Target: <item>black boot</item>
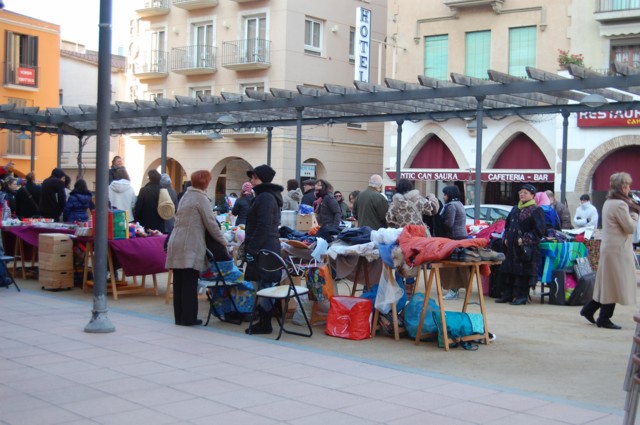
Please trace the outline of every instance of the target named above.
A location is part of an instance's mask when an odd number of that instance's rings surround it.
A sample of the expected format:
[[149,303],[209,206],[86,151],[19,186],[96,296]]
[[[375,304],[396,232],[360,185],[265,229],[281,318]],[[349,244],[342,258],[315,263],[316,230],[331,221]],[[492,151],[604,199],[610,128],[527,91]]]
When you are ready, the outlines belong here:
[[250,325],[245,331],[246,334],[271,334],[273,331],[271,321],[271,312],[266,312],[260,305],[256,309],[256,313],[258,313],[259,321]]
[[594,317],[595,312],[599,309],[601,305],[600,303],[593,300],[591,300],[591,301],[583,306],[580,312],[580,315],[586,319],[591,323],[596,325],[596,321]]

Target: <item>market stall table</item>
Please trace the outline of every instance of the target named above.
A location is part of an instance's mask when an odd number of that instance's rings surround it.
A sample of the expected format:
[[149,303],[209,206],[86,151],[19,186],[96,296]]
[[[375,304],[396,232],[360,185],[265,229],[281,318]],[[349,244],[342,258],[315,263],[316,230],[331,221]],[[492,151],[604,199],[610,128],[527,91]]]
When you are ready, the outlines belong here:
[[[471,341],[480,339],[489,344],[489,335],[480,272],[480,266],[484,265],[489,266],[501,264],[501,261],[485,261],[469,262],[447,261],[442,261],[422,265],[422,274],[425,285],[425,297],[421,312],[419,323],[423,323],[426,313],[432,286],[434,279],[436,284],[437,300],[442,327],[444,347],[447,352],[451,343],[455,342],[448,337],[445,312],[445,304],[443,300],[442,288],[440,274],[440,269],[447,268],[456,268],[465,267],[469,268],[470,274],[465,290],[465,297],[462,309],[462,312],[466,312],[473,287],[474,279],[477,286],[480,309],[480,313],[483,319],[484,330],[484,334],[474,334],[461,337],[461,341]],[[418,325],[414,344],[418,345],[422,336],[421,329]]]
[[12,273],[15,278],[18,260],[20,261],[22,278],[26,280],[25,258],[31,258],[32,269],[36,260],[37,249],[39,245],[39,235],[43,233],[57,233],[74,234],[75,230],[65,227],[24,225],[22,226],[3,226],[2,230],[4,246],[6,255],[13,256],[13,262]]
[[[108,270],[110,274],[110,285],[107,289],[116,300],[119,294],[125,294],[146,292],[145,282],[145,276],[152,275],[154,293],[158,296],[158,291],[156,274],[165,272],[166,253],[164,251],[164,243],[167,235],[113,240],[108,240]],[[89,273],[92,269],[94,263],[93,238],[77,238],[78,242],[86,243],[85,266],[83,276],[83,290],[88,286],[93,286],[93,281],[88,279]],[[118,280],[115,275],[119,264],[122,269],[122,277]],[[126,280],[127,276],[133,277],[133,285],[129,284]],[[137,275],[142,277],[141,284],[137,284]]]

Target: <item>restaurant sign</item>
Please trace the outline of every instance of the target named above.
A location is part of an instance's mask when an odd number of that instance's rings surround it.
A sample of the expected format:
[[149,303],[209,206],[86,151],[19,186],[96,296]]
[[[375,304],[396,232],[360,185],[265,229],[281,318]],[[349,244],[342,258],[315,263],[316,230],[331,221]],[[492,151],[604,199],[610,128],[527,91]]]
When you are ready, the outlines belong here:
[[[534,172],[530,171],[498,170],[492,170],[481,173],[481,181],[490,182],[537,182],[542,183],[554,181],[555,174],[547,171]],[[429,171],[428,170],[401,170],[400,178],[416,181],[475,181],[475,172],[471,172],[467,170]],[[395,180],[396,176],[396,171],[386,171],[386,173],[391,179]]]
[[578,127],[586,128],[587,127],[640,127],[640,110],[618,110],[614,111],[606,111],[584,112],[578,113],[577,120]]

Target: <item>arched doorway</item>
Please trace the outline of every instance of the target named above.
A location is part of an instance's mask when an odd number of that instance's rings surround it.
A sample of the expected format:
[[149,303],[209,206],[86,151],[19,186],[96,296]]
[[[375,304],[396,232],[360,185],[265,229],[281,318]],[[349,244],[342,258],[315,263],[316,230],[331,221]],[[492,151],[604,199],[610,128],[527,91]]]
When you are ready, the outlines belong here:
[[[545,156],[537,144],[526,133],[516,133],[513,138],[504,148],[496,160],[492,168],[495,170],[551,170],[551,167]],[[517,193],[523,181],[516,179],[513,181],[489,181],[486,186],[485,197],[484,203],[491,204],[496,204],[513,205],[518,201],[518,197]],[[554,190],[553,182],[528,182],[535,186],[537,191]]]

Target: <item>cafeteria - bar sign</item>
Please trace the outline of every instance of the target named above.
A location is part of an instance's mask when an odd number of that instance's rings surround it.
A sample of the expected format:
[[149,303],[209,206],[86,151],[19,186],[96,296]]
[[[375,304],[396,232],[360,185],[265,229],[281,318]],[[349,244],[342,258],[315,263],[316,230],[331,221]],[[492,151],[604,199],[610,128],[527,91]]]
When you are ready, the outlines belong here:
[[640,127],[640,110],[619,110],[617,111],[606,111],[584,112],[579,112],[577,118],[578,127]]
[[[492,182],[553,182],[555,177],[554,173],[548,172],[509,172],[494,171],[490,172],[485,172],[481,173],[481,181]],[[400,178],[415,181],[475,181],[475,174],[468,171],[422,171],[402,170],[400,173]],[[386,174],[395,181],[396,171],[386,171]]]

